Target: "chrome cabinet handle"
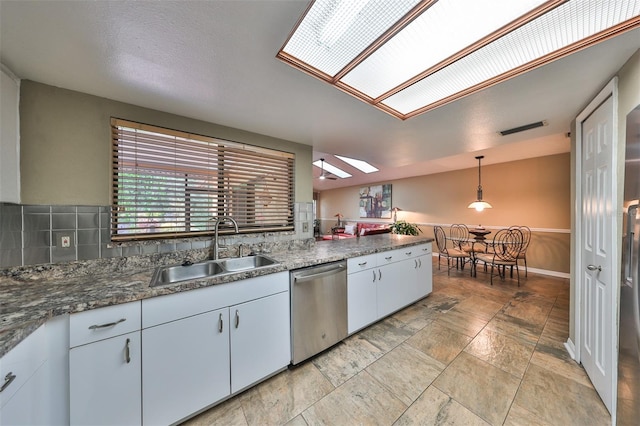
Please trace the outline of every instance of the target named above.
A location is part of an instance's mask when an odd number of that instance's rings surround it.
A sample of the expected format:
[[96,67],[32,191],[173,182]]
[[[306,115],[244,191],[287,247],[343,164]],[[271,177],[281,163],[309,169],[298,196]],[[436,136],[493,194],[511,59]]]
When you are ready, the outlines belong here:
[[125,360],[127,364],[131,362],[130,351],[130,339],[128,338],[126,339],[125,348]]
[[417,267],[421,268],[422,266],[421,260],[422,259],[418,258],[418,262],[419,266]]
[[405,252],[405,255],[410,256],[411,256],[412,252],[411,251],[409,252]]
[[240,320],[239,316],[239,312],[240,311],[236,310],[235,315],[235,328],[238,328]]
[[367,264],[366,260],[365,262],[359,263],[357,264],[360,266],[365,266]]
[[126,321],[126,319],[125,318],[121,318],[120,320],[114,322],[98,325],[92,325],[88,327],[91,330],[99,329],[104,328],[112,327],[122,322]]
[[417,269],[418,267],[418,260],[416,259],[414,259],[414,265],[415,263],[414,269]]
[[392,256],[387,256],[389,257],[385,257],[385,260],[389,261],[390,260],[394,257]]
[[382,274],[381,275],[381,271],[379,268],[378,272],[379,276],[378,275],[378,280],[381,280]]
[[597,266],[589,264],[587,267],[588,270],[593,271],[598,270],[596,271],[601,271],[602,269],[600,265]]
[[373,276],[373,281],[375,284],[376,280],[376,275],[375,270],[372,270]]
[[0,392],[4,391],[16,378],[17,376],[11,372],[10,372],[5,376],[4,381],[4,382],[0,388]]
[[219,318],[219,322],[218,329],[221,334],[223,331],[223,320],[222,313],[220,313]]

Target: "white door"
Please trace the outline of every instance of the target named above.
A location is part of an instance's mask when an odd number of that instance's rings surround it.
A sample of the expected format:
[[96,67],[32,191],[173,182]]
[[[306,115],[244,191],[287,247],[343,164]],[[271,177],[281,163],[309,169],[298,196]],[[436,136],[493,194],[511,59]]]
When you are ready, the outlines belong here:
[[616,197],[613,171],[614,115],[614,97],[610,96],[583,121],[576,124],[582,126],[581,137],[582,207],[581,269],[578,273],[580,289],[581,316],[580,321],[580,359],[593,384],[607,408],[611,411],[613,402],[613,384],[615,344],[615,327],[613,312],[615,292],[617,288],[614,284],[613,246],[616,236],[611,227],[615,224],[615,211]]

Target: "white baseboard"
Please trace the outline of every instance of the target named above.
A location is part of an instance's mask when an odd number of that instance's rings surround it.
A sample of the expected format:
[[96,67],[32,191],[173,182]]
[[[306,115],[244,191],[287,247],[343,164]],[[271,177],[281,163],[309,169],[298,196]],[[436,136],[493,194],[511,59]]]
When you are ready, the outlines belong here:
[[564,344],[564,345],[572,359],[575,360],[576,360],[575,350],[575,346],[571,339],[569,337]]
[[[537,274],[550,276],[569,279],[571,274],[562,272],[546,270],[542,269],[527,267],[528,271],[532,272]],[[438,257],[438,252],[433,250],[432,254],[434,257]],[[520,271],[524,271],[524,267],[521,267]]]
[[528,271],[539,274],[543,275],[547,275],[556,277],[569,279],[571,274],[562,272],[546,270],[534,268],[528,268]]

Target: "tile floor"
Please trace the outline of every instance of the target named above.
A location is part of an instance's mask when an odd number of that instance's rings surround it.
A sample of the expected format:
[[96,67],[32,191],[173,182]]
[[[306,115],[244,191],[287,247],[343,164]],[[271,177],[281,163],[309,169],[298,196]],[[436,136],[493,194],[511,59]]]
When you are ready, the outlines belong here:
[[489,276],[479,271],[477,278],[469,278],[468,269],[463,272],[453,269],[449,278],[444,265],[440,271],[434,259],[434,291],[430,296],[350,337],[333,348],[298,366],[285,371],[188,421],[185,425],[407,425],[411,424],[430,425],[609,425],[610,417],[582,368],[570,359],[563,345],[568,338],[569,320],[569,280],[530,274],[518,288],[515,280],[495,280],[493,286],[489,286]]

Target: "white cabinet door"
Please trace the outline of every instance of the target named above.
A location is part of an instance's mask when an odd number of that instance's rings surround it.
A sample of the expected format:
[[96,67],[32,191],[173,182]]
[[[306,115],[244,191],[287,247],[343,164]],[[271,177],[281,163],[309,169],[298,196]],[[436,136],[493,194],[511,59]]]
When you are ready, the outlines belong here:
[[142,366],[143,412],[143,421],[145,425],[172,424],[222,399],[230,394],[229,349],[229,331],[228,308],[205,313],[142,330],[143,361]]
[[48,382],[47,377],[47,369],[48,365],[45,361],[35,372],[6,402],[0,409],[0,425],[26,425],[24,426],[51,424],[47,416],[49,411],[47,389]]
[[374,322],[378,319],[377,306],[377,293],[376,284],[378,280],[379,268],[374,268],[349,274],[347,279],[348,315],[348,333],[350,334],[361,329]]
[[70,424],[75,425],[139,425],[141,421],[141,356],[140,333],[139,331],[72,348],[69,353],[70,381]]
[[277,294],[230,307],[230,317],[231,327],[230,331],[231,351],[231,392],[235,393],[287,366],[291,360],[290,337],[290,323],[289,292],[283,292]]
[[415,259],[417,264],[416,273],[415,300],[423,298],[432,292],[433,285],[432,268],[432,258],[431,254],[427,254],[420,256]]
[[412,265],[414,260],[406,260],[379,267],[380,275],[380,279],[377,284],[377,307],[378,317],[382,318],[409,304],[413,294],[412,288],[415,281],[415,272]]

